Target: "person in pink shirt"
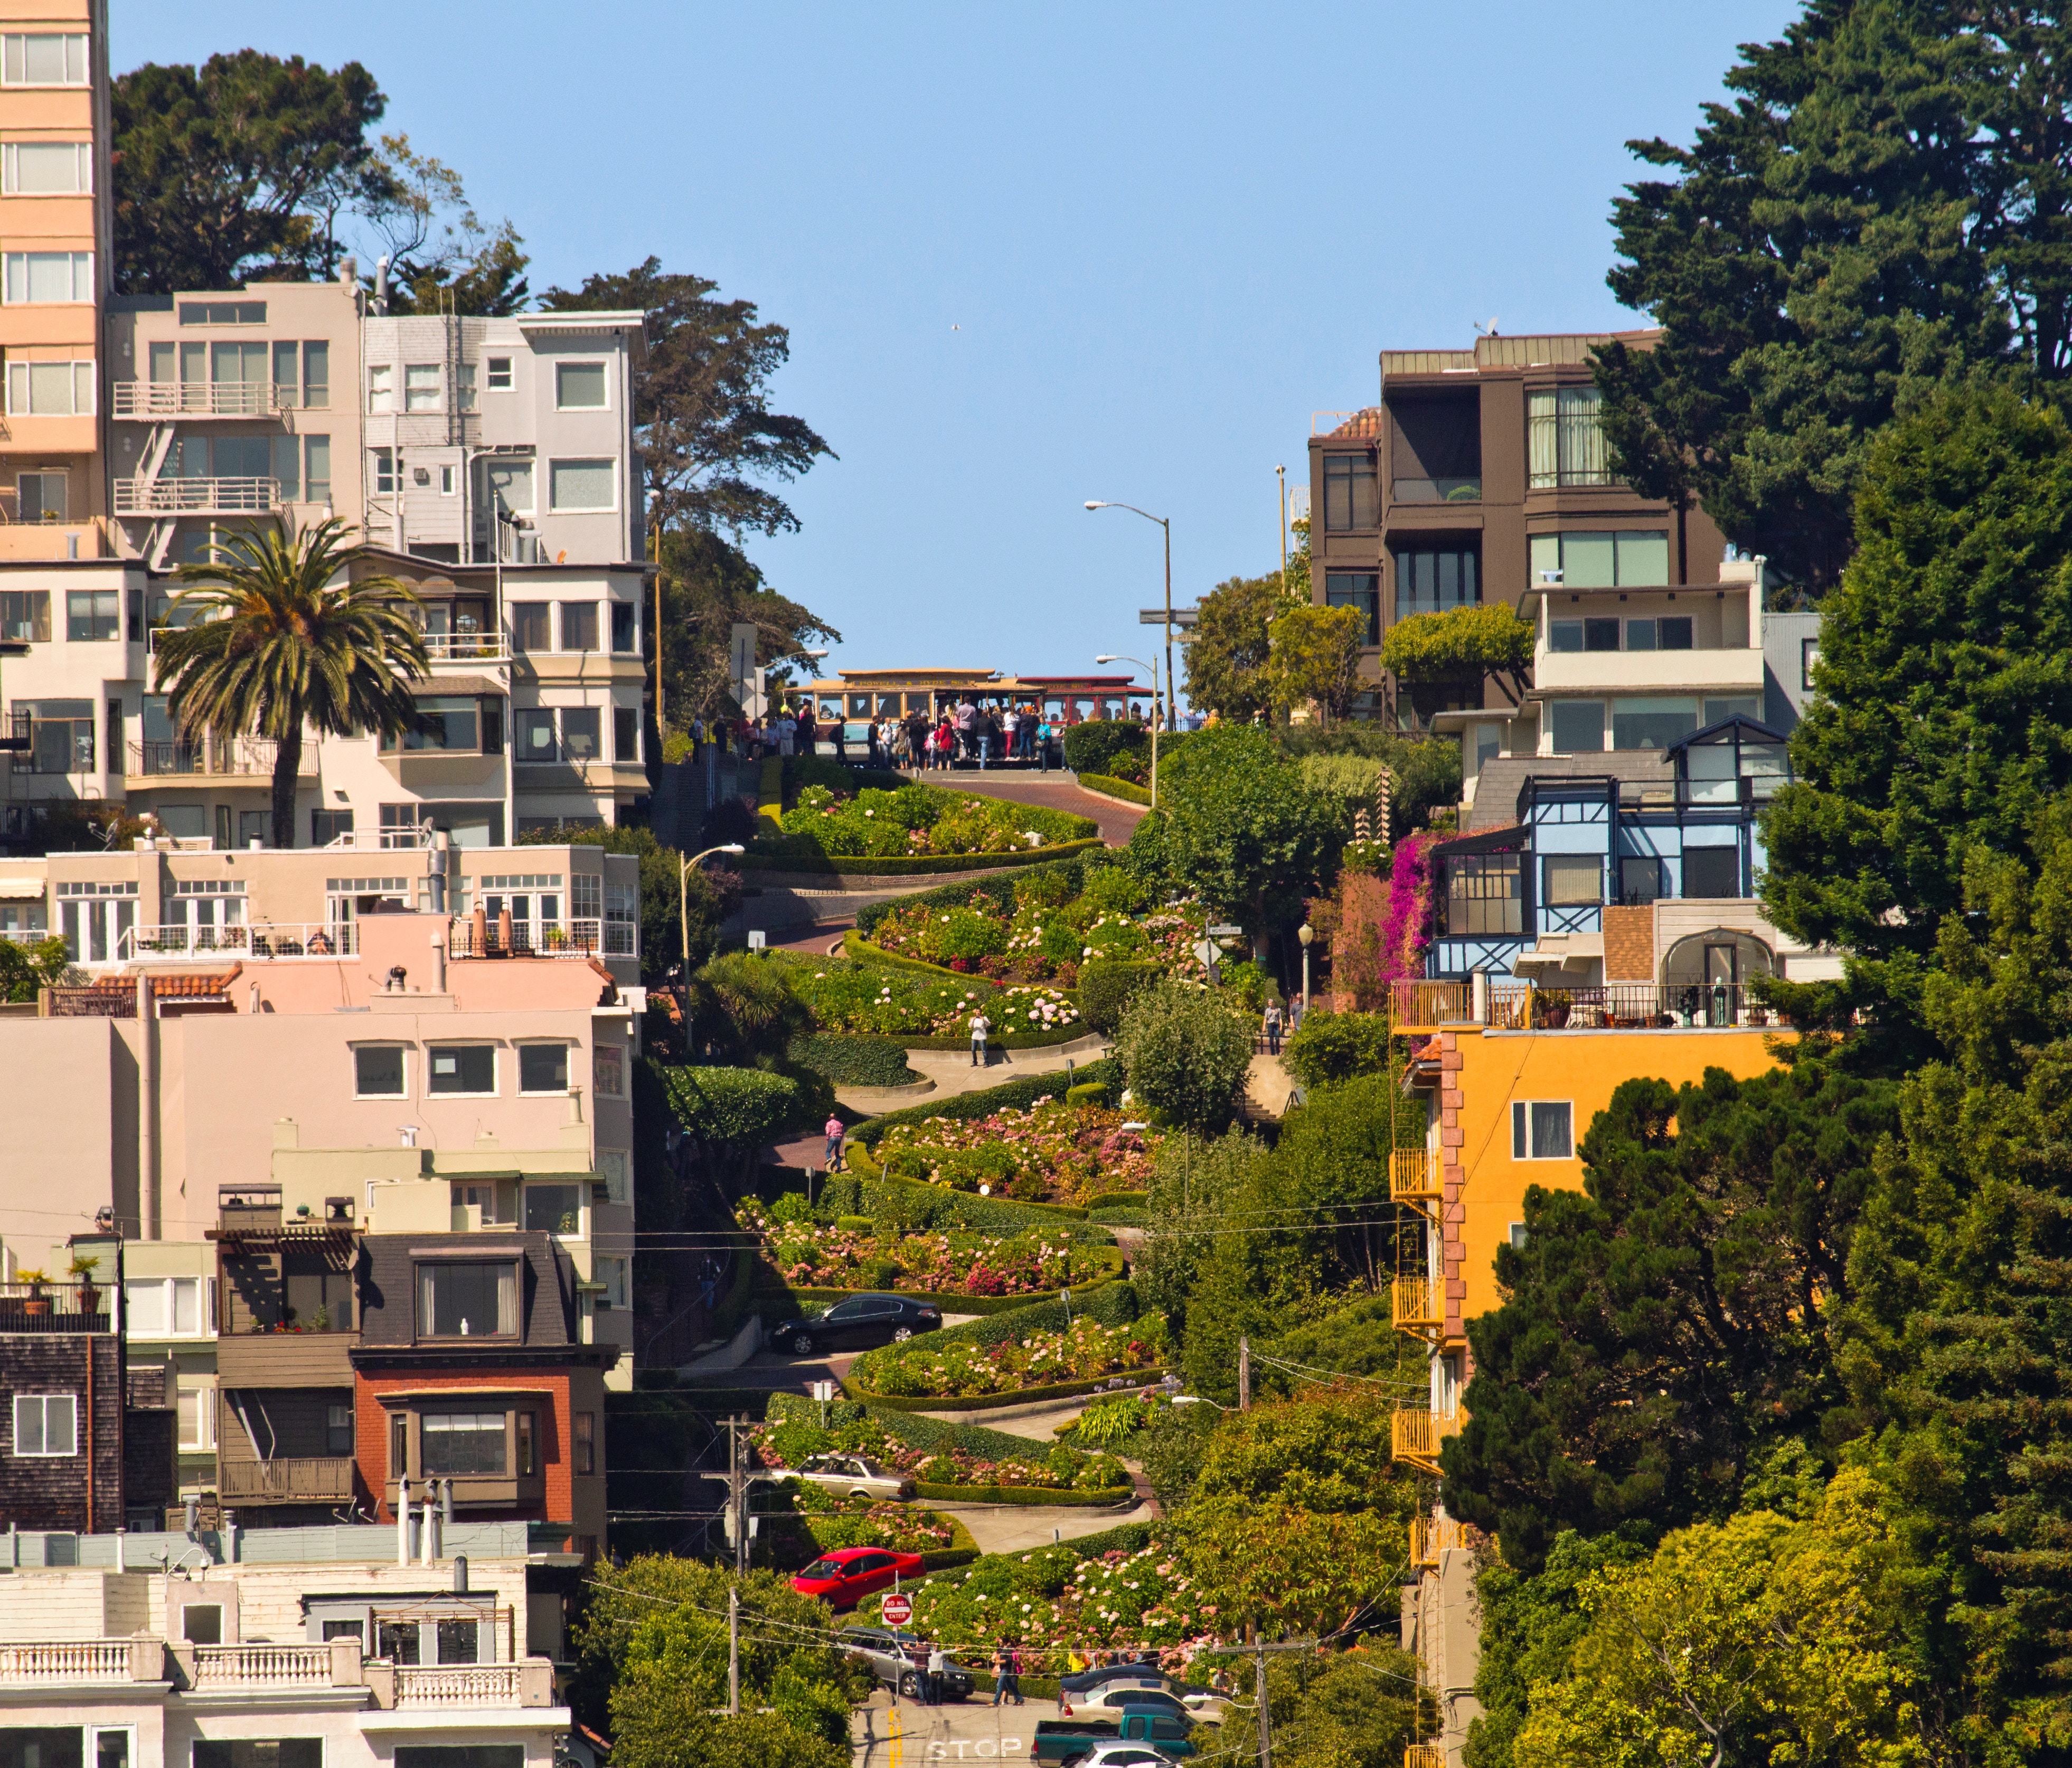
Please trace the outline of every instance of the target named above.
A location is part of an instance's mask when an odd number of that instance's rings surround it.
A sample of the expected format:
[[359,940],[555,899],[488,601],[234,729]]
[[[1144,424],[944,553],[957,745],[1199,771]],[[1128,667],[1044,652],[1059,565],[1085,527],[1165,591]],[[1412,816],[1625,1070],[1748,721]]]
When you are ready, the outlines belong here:
[[826,1142],[824,1170],[830,1172],[840,1170],[845,1127],[839,1116],[831,1115],[824,1127]]

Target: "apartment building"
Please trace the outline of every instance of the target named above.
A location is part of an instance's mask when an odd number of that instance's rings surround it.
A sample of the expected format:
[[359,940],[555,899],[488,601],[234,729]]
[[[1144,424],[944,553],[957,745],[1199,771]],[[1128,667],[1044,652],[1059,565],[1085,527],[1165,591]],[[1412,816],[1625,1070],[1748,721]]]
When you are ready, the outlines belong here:
[[1552,572],[1571,590],[1685,594],[1714,586],[1721,538],[1704,513],[1640,497],[1611,477],[1589,354],[1615,335],[1631,347],[1647,347],[1657,334],[1641,333],[1479,338],[1472,350],[1382,352],[1380,403],[1358,412],[1318,413],[1309,446],[1314,595],[1321,604],[1358,607],[1366,626],[1370,711],[1392,724],[1424,731],[1445,710],[1509,709],[1502,689],[1478,680],[1408,685],[1383,678],[1379,654],[1388,627],[1398,619],[1498,600],[1515,603]]
[[592,1762],[554,1688],[566,1601],[582,1564],[558,1533],[520,1525],[444,1524],[435,1514],[413,1532],[367,1526],[284,1529],[251,1536],[234,1524],[72,1534],[10,1532],[0,1541],[0,1759],[19,1768],[549,1768],[561,1762]]
[[5,423],[0,423],[0,564],[99,559],[113,553],[106,522],[106,489],[100,468],[105,421],[101,397],[101,312],[109,271],[109,91],[106,0],[7,0],[0,7],[0,364],[5,364]]
[[[1498,1248],[1523,1244],[1525,1192],[1532,1186],[1581,1190],[1581,1137],[1620,1083],[1635,1075],[1697,1085],[1710,1067],[1749,1079],[1774,1065],[1768,1041],[1777,1034],[1732,1014],[1653,1012],[1653,990],[1624,1017],[1556,1007],[1546,990],[1480,977],[1474,981],[1397,983],[1391,1007],[1398,1030],[1414,1040],[1408,1091],[1425,1112],[1426,1146],[1393,1155],[1391,1195],[1411,1214],[1415,1231],[1403,1236],[1393,1293],[1395,1326],[1426,1349],[1430,1392],[1424,1404],[1400,1408],[1392,1422],[1396,1458],[1436,1475],[1442,1441],[1461,1427],[1463,1393],[1474,1373],[1466,1323],[1501,1304],[1494,1267]],[[1471,1693],[1478,1655],[1474,1597],[1474,1551],[1441,1507],[1412,1521],[1409,1552],[1416,1582],[1404,1588],[1403,1644],[1419,1655],[1425,1684],[1440,1695],[1441,1732],[1436,1747],[1457,1768],[1468,1727],[1481,1709]]]

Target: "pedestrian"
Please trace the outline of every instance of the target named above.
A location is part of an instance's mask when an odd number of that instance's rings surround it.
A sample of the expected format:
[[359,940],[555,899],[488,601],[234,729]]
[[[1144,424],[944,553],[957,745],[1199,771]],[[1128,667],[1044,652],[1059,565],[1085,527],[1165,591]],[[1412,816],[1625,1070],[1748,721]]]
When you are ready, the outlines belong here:
[[836,759],[839,764],[846,765],[846,747],[847,726],[845,720],[838,717],[831,722],[830,731]]
[[991,1662],[991,1667],[994,1680],[994,1687],[991,1704],[997,1708],[1001,1704],[1006,1694],[1010,1677],[1009,1655],[1004,1649],[995,1649]]
[[990,709],[978,713],[973,721],[972,733],[976,747],[980,771],[987,770],[993,742],[993,732],[997,727],[997,722]]
[[1054,728],[1046,716],[1037,724],[1035,734],[1035,750],[1040,772],[1047,773],[1050,746],[1054,735]]
[[1018,1707],[1025,1702],[1019,1687],[1019,1680],[1026,1655],[1017,1643],[1009,1647],[1008,1655],[1009,1666],[1008,1670],[1009,1692],[1013,1704]]
[[1282,1009],[1278,999],[1270,997],[1266,1005],[1264,1015],[1263,1027],[1268,1046],[1268,1054],[1276,1057],[1279,1056],[1283,1024]]
[[812,703],[809,701],[801,705],[796,722],[795,734],[795,747],[799,754],[809,756],[816,753],[816,730]]
[[937,751],[938,766],[944,770],[952,767],[956,756],[958,734],[952,714],[946,710],[937,730],[938,744]]
[[1300,1030],[1306,1008],[1305,1001],[1299,995],[1291,1001],[1288,1014],[1289,1024],[1291,1034]]
[[972,1066],[988,1066],[987,1037],[991,1027],[982,1009],[973,1014],[969,1023],[972,1048]]
[[832,1113],[824,1127],[826,1142],[824,1170],[830,1174],[841,1169],[845,1126],[838,1116]]
[[966,759],[974,759],[976,755],[976,726],[978,715],[977,706],[968,697],[957,706],[955,717],[956,730]]
[[868,749],[868,764],[873,769],[878,769],[882,765],[883,755],[879,724],[874,718],[866,724],[866,736]]
[[943,1688],[948,1667],[948,1660],[939,1642],[931,1646],[927,1661],[927,1680],[928,1703],[933,1705],[941,1705]]
[[793,709],[787,708],[779,721],[778,727],[779,754],[788,757],[794,754],[798,726]]

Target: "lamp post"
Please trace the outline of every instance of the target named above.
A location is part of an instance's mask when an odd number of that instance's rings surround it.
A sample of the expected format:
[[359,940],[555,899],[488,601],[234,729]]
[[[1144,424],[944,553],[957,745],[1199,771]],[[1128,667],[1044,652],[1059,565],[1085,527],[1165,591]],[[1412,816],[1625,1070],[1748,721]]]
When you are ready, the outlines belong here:
[[1177,705],[1175,698],[1173,654],[1170,519],[1153,516],[1133,505],[1107,500],[1086,500],[1084,506],[1089,512],[1108,508],[1121,508],[1158,524],[1165,532],[1165,615],[1164,627],[1168,724],[1177,724]]
[[1310,948],[1314,937],[1314,929],[1305,921],[1297,930],[1297,938],[1301,948],[1302,972],[1301,1001],[1303,1011],[1305,1016],[1309,1006],[1310,985]]
[[745,850],[742,844],[726,844],[704,850],[682,861],[680,866],[680,915],[685,1001],[688,1005],[689,951],[687,882],[689,872],[701,861],[715,853],[741,854]]
[[[1119,660],[1127,661],[1149,669],[1153,677],[1153,695],[1154,714],[1159,693],[1157,664],[1155,658],[1147,664],[1144,660],[1120,654],[1100,654],[1095,660],[1098,666]],[[1157,770],[1158,720],[1153,716],[1151,730],[1151,808],[1155,811],[1157,807]]]
[[1276,465],[1275,471],[1278,483],[1280,512],[1281,590],[1284,597],[1287,594],[1288,544],[1287,493],[1285,465]]

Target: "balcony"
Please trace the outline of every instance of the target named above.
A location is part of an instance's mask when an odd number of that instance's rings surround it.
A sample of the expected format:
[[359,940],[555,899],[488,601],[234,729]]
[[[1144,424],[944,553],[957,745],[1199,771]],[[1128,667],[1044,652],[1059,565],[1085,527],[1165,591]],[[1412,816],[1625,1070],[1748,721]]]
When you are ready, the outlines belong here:
[[0,1689],[27,1689],[156,1682],[166,1680],[163,1643],[153,1638],[0,1644]]
[[113,382],[112,416],[119,420],[154,421],[175,417],[272,419],[300,405],[296,388],[282,389],[271,383],[144,382]]
[[1470,1022],[1469,985],[1464,982],[1426,981],[1397,981],[1390,984],[1388,1015],[1398,1030]]
[[0,1334],[73,1334],[108,1333],[115,1330],[113,1290],[105,1285],[51,1281],[38,1285],[18,1281],[0,1285]]
[[243,1643],[202,1645],[141,1635],[127,1638],[0,1644],[0,1691],[32,1691],[169,1683],[193,1697],[294,1696],[325,1690],[362,1691],[361,1706],[385,1713],[504,1712],[554,1708],[553,1665],[545,1658],[529,1657],[516,1662],[420,1667],[361,1659],[360,1642],[347,1638],[320,1643]]
[[1764,652],[1744,643],[1669,649],[1554,650],[1543,645],[1536,652],[1532,676],[1538,697],[1575,693],[1706,692],[1724,696],[1760,696],[1765,691]]
[[1443,1194],[1438,1158],[1429,1149],[1393,1149],[1391,1162],[1391,1197],[1395,1203],[1416,1205],[1437,1202]]
[[[399,1711],[532,1708],[553,1705],[551,1664],[545,1659],[529,1659],[518,1663],[426,1667],[395,1667],[388,1672],[393,1694],[384,1706]],[[370,1671],[383,1667],[369,1664]]]
[[[1441,1416],[1426,1409],[1398,1408],[1392,1416],[1392,1452],[1394,1458],[1436,1474],[1439,1470],[1438,1456],[1442,1441],[1458,1431],[1458,1420]],[[1413,1550],[1417,1544],[1415,1532],[1418,1524],[1413,1520]]]
[[273,961],[295,959],[327,960],[355,955],[357,948],[355,923],[261,923],[197,926],[178,923],[136,927],[125,931],[117,940],[117,961],[147,963],[231,957],[243,961]]
[[1441,1284],[1424,1276],[1395,1278],[1393,1286],[1393,1323],[1398,1330],[1420,1337],[1432,1337],[1443,1333],[1446,1320]]
[[1404,1768],[1448,1768],[1446,1751],[1441,1747],[1424,1745],[1412,1745],[1405,1746]]
[[434,665],[457,664],[504,663],[511,661],[512,653],[508,639],[500,634],[426,634],[421,636],[429,658]]
[[1487,1022],[1492,1029],[1543,1031],[1573,1030],[1763,1028],[1779,1022],[1744,988],[1724,983],[1612,984],[1586,988],[1541,988],[1531,984],[1494,983],[1490,986]]
[[222,1503],[243,1505],[277,1503],[310,1504],[349,1503],[355,1493],[355,1462],[351,1457],[286,1457],[256,1462],[240,1462],[224,1456],[218,1458],[218,1490]]
[[1482,495],[1482,483],[1479,477],[1446,478],[1399,478],[1392,482],[1391,499],[1392,504],[1416,505],[1479,502]]
[[114,512],[117,516],[197,515],[246,515],[269,513],[281,508],[280,483],[273,478],[162,478],[153,479],[119,479],[113,481]]
[[1465,1544],[1459,1522],[1437,1512],[1429,1517],[1421,1515],[1412,1516],[1408,1526],[1410,1565],[1418,1569],[1437,1569],[1445,1552],[1460,1550]]
[[[208,738],[195,740],[147,740],[129,743],[129,778],[238,778],[271,780],[278,752],[278,742],[273,739],[241,737],[230,739]],[[298,758],[297,778],[312,780],[319,775],[319,752],[316,742],[305,740]]]
[[586,959],[593,955],[631,957],[638,956],[637,926],[631,923],[582,919],[553,923],[489,921],[486,918],[454,917],[449,924],[449,955],[453,959],[544,958]]

